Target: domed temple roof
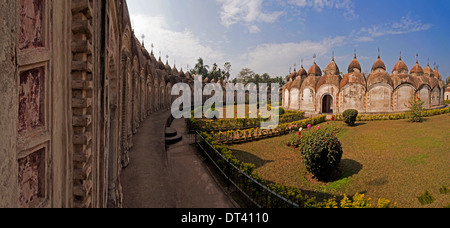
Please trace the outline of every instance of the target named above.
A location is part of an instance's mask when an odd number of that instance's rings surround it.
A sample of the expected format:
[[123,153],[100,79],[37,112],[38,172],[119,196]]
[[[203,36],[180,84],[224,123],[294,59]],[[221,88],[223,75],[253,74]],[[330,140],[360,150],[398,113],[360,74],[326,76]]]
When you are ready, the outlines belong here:
[[303,64],[297,73],[297,76],[299,76],[303,78],[303,76],[307,76],[308,74],[304,68],[303,66]]
[[171,67],[169,65],[167,60],[166,62],[165,69],[170,75],[172,72]]
[[[367,90],[370,90],[372,86],[379,83],[383,83],[393,87],[393,83],[389,75],[386,71],[386,67],[384,63],[381,59],[380,55],[379,54],[377,59],[374,63],[372,67],[372,73],[368,75],[366,82],[367,84]],[[382,69],[382,71],[377,71],[378,69]]]
[[179,76],[182,78],[186,78],[186,76],[182,68],[181,68],[179,72]]
[[317,89],[324,85],[332,85],[337,87],[335,88],[340,88],[341,76],[339,75],[328,75],[328,74],[321,77],[320,78],[316,86]]
[[363,74],[358,72],[353,72],[346,74],[342,80],[341,81],[340,85],[340,89],[344,88],[346,85],[351,84],[359,84],[366,88],[366,80]]
[[408,72],[408,68],[406,64],[403,62],[401,57],[400,56],[399,60],[394,67],[393,71],[391,72],[394,74],[406,73]]
[[385,71],[386,71],[386,67],[384,63],[381,59],[380,55],[379,55],[377,60],[374,63],[372,67],[372,72],[374,72],[376,70],[381,68],[382,69]]
[[290,90],[294,89],[295,88],[299,90],[301,89],[302,82],[303,82],[301,77],[296,77],[296,78],[292,83],[290,86]]
[[325,75],[340,75],[340,70],[336,63],[334,59],[334,56],[330,64],[326,67],[325,71]]
[[423,68],[422,68],[418,62],[417,60],[416,63],[412,68],[410,72],[411,76],[413,74],[422,75],[424,72]]
[[288,81],[284,87],[284,89],[289,91],[290,90],[293,83],[293,81]]
[[428,62],[427,66],[423,71],[425,75],[430,77],[434,77],[434,73],[432,68],[430,66]]
[[193,77],[189,71],[186,71],[185,74],[186,78],[190,79],[194,78]]
[[354,57],[354,58],[350,64],[348,68],[348,73],[350,73],[354,72],[355,69],[358,69],[360,73],[362,70],[361,66],[358,60],[357,61],[356,53]]
[[321,77],[322,76],[310,76],[306,77],[303,81],[303,82],[301,86],[301,90],[303,90],[308,87],[313,88],[315,91],[317,83]]
[[179,76],[179,73],[177,67],[176,69],[176,65],[174,65],[174,67],[172,69],[172,75]]
[[433,72],[434,72],[434,77],[438,79],[439,80],[441,80],[441,76],[438,70],[435,68]]
[[289,75],[287,79],[287,82],[291,81],[290,80],[294,81],[296,79],[297,75],[296,69],[294,69],[294,71],[290,74]]
[[310,68],[308,72],[308,76],[322,76],[322,72],[319,66],[314,62],[314,63]]
[[161,70],[165,70],[165,67],[162,61],[161,62],[161,57],[159,57],[159,59],[157,63],[158,68]]

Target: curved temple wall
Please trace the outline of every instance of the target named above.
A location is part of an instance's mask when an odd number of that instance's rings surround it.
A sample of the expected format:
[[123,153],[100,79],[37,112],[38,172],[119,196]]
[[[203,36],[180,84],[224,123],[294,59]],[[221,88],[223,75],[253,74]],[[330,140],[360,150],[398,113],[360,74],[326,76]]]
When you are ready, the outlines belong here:
[[[303,68],[297,72],[295,71],[287,77],[286,84],[283,88],[283,108],[291,110],[298,110],[314,114],[323,113],[338,114],[343,112],[348,109],[356,109],[360,113],[385,113],[402,112],[408,110],[407,106],[414,97],[419,97],[424,103],[424,108],[427,109],[439,108],[445,106],[444,101],[444,84],[438,71],[436,70],[432,71],[429,65],[424,71],[417,62],[409,75],[407,66],[400,60],[394,68],[392,76],[386,73],[386,68],[380,57],[374,64],[371,74],[365,75],[361,74],[360,64],[355,57],[349,67],[349,73],[343,77],[336,74],[339,70],[334,60],[329,64],[323,76],[319,67],[315,63],[311,68],[307,76]],[[324,98],[328,94],[331,98],[330,104],[324,103],[325,100],[330,101],[330,97]]]
[[139,42],[134,33],[125,0],[28,0],[2,1],[0,11],[0,79],[2,83],[0,91],[0,127],[0,161],[0,207],[82,207],[122,207],[121,171],[129,165],[129,153],[133,145],[134,134],[139,132],[140,122],[156,112],[168,112],[173,98],[169,96],[173,84],[181,81],[193,85],[193,76],[163,64]]

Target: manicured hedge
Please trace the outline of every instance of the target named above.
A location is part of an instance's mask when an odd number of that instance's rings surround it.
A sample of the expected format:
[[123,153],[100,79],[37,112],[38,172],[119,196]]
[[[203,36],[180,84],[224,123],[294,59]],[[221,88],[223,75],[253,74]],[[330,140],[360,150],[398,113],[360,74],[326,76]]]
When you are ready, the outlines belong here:
[[229,144],[237,143],[250,142],[256,140],[284,135],[289,134],[294,131],[297,131],[301,128],[305,128],[309,125],[313,126],[322,123],[326,121],[326,114],[321,116],[315,117],[299,121],[295,121],[290,123],[279,124],[276,128],[272,129],[262,129],[258,127],[254,128],[240,130],[240,129],[235,130],[223,131],[216,132],[212,131],[208,133],[211,138],[218,142]]
[[[409,113],[405,112],[406,113],[402,113],[380,114],[359,114],[356,119],[358,121],[368,121],[389,120],[394,120],[407,119],[410,117]],[[426,110],[422,112],[422,117],[427,117],[445,114],[450,113],[450,106],[449,108],[430,110]],[[337,121],[344,121],[344,118],[342,114],[338,114],[336,115],[332,115],[332,118]]]
[[[195,119],[192,114],[192,118],[188,121],[188,127],[190,130],[207,131],[223,131],[234,130],[238,129],[243,130],[252,128],[256,128],[260,127],[262,122],[265,122],[269,120],[261,117],[257,118],[239,118],[219,119],[215,120],[199,119]],[[286,111],[284,114],[279,116],[279,123],[285,123],[289,122],[298,121],[304,118],[304,112],[292,111]]]

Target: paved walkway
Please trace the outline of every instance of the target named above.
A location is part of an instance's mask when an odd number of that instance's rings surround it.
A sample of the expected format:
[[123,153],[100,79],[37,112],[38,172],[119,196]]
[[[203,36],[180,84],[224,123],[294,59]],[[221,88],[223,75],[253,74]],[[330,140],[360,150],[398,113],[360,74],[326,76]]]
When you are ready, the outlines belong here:
[[[215,181],[206,166],[197,154],[196,149],[188,144],[188,140],[185,136],[182,141],[169,147],[166,154],[165,149],[164,126],[170,114],[165,111],[152,114],[146,121],[142,123],[138,133],[133,138],[134,146],[130,152],[130,165],[123,172],[121,178],[123,193],[123,204],[125,208],[230,208],[235,207],[233,203]],[[175,129],[183,135],[186,131],[185,120],[175,120],[171,127]]]

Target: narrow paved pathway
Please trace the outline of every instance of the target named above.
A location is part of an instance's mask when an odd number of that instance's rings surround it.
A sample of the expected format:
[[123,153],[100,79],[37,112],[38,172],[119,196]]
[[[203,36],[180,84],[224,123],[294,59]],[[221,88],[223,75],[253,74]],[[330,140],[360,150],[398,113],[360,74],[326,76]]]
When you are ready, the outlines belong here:
[[[133,138],[134,146],[129,154],[130,158],[130,164],[122,173],[121,180],[123,191],[123,206],[126,208],[228,208],[235,206],[225,193],[214,180],[207,167],[197,154],[196,149],[188,143],[188,137],[183,137],[183,141],[169,147],[167,154],[165,148],[164,127],[170,113],[166,111],[163,111],[152,114],[146,121],[142,123],[138,133]],[[175,120],[171,126],[181,134],[186,134],[186,126],[184,120]]]

